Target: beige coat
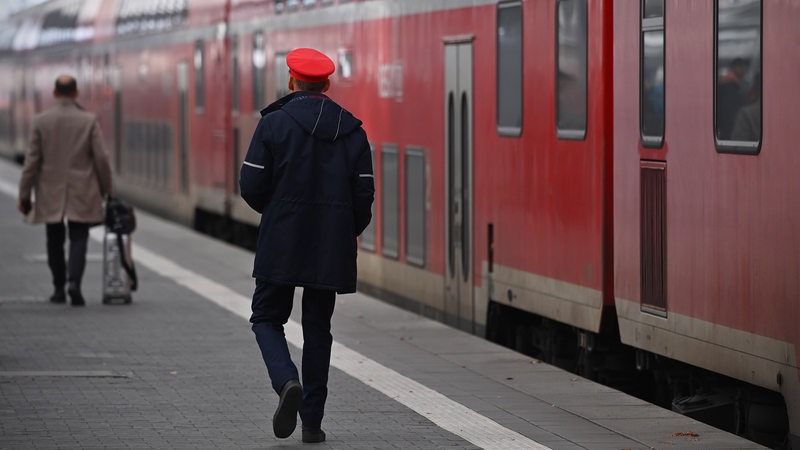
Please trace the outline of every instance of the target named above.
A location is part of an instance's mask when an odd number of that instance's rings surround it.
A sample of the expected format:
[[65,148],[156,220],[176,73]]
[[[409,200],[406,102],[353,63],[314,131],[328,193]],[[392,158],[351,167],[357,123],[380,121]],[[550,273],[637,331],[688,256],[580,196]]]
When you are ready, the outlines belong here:
[[33,210],[29,219],[32,223],[57,223],[66,218],[73,221],[87,223],[100,223],[104,220],[103,198],[112,192],[112,178],[109,158],[104,146],[102,135],[96,116],[82,109],[71,98],[57,98],[57,104],[34,118],[29,148],[26,154],[19,187],[19,200],[23,202],[31,199],[31,192],[35,192]]

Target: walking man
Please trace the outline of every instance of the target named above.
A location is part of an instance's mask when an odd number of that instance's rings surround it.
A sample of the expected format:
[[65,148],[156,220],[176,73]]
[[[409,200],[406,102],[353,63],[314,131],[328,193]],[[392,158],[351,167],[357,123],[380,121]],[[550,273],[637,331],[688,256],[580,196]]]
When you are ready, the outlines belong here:
[[[102,135],[96,116],[84,110],[76,101],[78,93],[76,79],[68,75],[60,75],[55,82],[54,96],[57,100],[53,107],[37,115],[33,121],[32,130],[19,185],[18,210],[29,217],[31,223],[45,223],[48,262],[55,291],[49,301],[56,303],[66,303],[65,284],[73,307],[86,304],[80,288],[85,266],[89,227],[103,222],[103,198],[112,194],[112,178],[108,155],[105,149]],[[69,238],[69,264],[65,262],[64,244],[68,232]],[[35,191],[35,203],[31,198]]]
[[[333,62],[318,50],[301,48],[288,53],[286,59],[289,70],[289,94],[261,111],[262,117],[256,129],[240,174],[240,189],[243,199],[256,211],[262,214],[253,271],[256,283],[250,320],[274,390],[279,394],[279,403],[273,418],[273,431],[278,438],[287,438],[295,431],[298,409],[302,424],[302,441],[308,443],[325,441],[325,434],[321,427],[326,399],[332,340],[330,325],[336,293],[355,293],[357,238],[371,220],[371,207],[374,197],[374,182],[370,146],[360,121],[324,94],[330,87],[329,76],[336,70]],[[302,385],[295,365],[291,359],[283,329],[292,311],[294,291],[297,286],[302,287],[302,326],[303,330]]]

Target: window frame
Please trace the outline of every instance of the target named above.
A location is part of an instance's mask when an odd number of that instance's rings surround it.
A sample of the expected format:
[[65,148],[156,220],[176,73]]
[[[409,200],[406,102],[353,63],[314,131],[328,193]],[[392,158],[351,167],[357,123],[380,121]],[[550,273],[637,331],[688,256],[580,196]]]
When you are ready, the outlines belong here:
[[204,113],[205,107],[205,41],[201,39],[195,40],[193,60],[194,78],[194,86],[195,104],[194,106],[195,114],[199,115]]
[[[661,17],[649,18],[645,18],[645,4],[647,0],[640,0],[640,6],[639,65],[639,133],[642,146],[653,149],[662,149],[665,141],[666,123],[666,43],[667,39],[666,30],[666,3],[662,1]],[[644,72],[645,50],[644,45],[645,33],[652,31],[661,31],[663,40],[662,53],[662,65],[664,72],[662,99],[661,136],[649,135],[645,135],[643,106],[645,94],[644,89]]]
[[[267,102],[266,85],[267,87],[266,74],[267,67],[266,48],[266,38],[263,32],[259,31],[253,33],[251,41],[251,90],[251,95],[252,107],[254,115],[259,115],[261,110]],[[257,61],[257,51],[261,52],[261,62],[260,67]],[[256,44],[260,42],[260,46]]]
[[713,54],[713,62],[712,67],[713,79],[713,99],[712,136],[717,153],[730,154],[755,155],[759,155],[761,150],[764,135],[763,120],[763,60],[764,26],[764,0],[757,0],[759,4],[760,25],[759,30],[759,69],[758,71],[761,75],[760,84],[762,103],[759,113],[761,121],[761,132],[758,141],[737,141],[728,139],[724,140],[720,140],[717,135],[717,104],[719,72],[719,0],[714,0]]
[[238,35],[232,35],[230,39],[231,57],[231,114],[238,117],[241,107],[241,88],[240,84],[241,78],[241,73],[239,49],[239,42],[240,40]]
[[[519,125],[512,125],[501,123],[500,117],[501,105],[504,97],[503,94],[507,88],[512,93],[516,92],[515,98],[524,99],[524,35],[523,4],[522,0],[512,0],[510,1],[503,1],[497,4],[496,11],[495,35],[496,41],[496,107],[496,128],[499,136],[508,137],[520,137],[522,133],[524,118],[524,101],[520,100],[518,112],[519,114]],[[506,56],[506,52],[501,52],[499,35],[500,23],[500,9],[519,8],[520,39],[519,58],[519,85],[517,89],[506,87],[505,83],[500,83],[501,61],[500,62],[501,53]]]
[[[556,131],[556,137],[561,140],[585,140],[588,133],[589,123],[588,105],[589,101],[589,23],[590,19],[589,10],[589,4],[588,0],[558,0],[556,5],[555,24],[555,55],[554,74],[555,82],[554,99],[555,103],[554,108],[554,120]],[[584,47],[585,48],[583,65],[584,73],[584,95],[583,99],[584,103],[584,122],[582,128],[559,128],[559,98],[560,93],[559,84],[560,60],[560,36],[559,11],[560,5],[565,1],[584,1],[586,9],[586,29],[584,35],[585,40]]]
[[[381,228],[380,232],[381,238],[381,254],[386,257],[394,259],[399,259],[401,246],[400,219],[401,205],[400,190],[401,161],[400,146],[394,143],[384,143],[381,147]],[[394,154],[395,170],[394,178],[387,176],[387,165],[391,159],[386,156]],[[387,246],[387,226],[390,222],[393,226],[391,230],[394,241],[392,246]],[[388,205],[389,195],[393,195],[392,200],[392,205]],[[391,221],[388,220],[387,212],[392,212]],[[392,211],[387,210],[391,206],[396,208]]]
[[[426,263],[427,207],[426,209],[427,197],[427,184],[426,169],[427,165],[425,148],[419,146],[406,146],[405,157],[405,209],[404,213],[405,217],[405,248],[406,260],[408,264],[420,267],[424,267]],[[411,201],[413,198],[410,194],[409,190],[410,186],[415,186],[419,180],[415,179],[411,180],[412,173],[409,162],[414,158],[418,158],[421,163],[421,185],[422,193],[421,204],[417,205]],[[410,221],[411,216],[410,212],[412,207],[419,207],[419,211],[421,215],[421,228],[419,237],[412,240],[410,230],[415,230]],[[412,242],[420,247],[421,255],[413,252],[411,246]]]

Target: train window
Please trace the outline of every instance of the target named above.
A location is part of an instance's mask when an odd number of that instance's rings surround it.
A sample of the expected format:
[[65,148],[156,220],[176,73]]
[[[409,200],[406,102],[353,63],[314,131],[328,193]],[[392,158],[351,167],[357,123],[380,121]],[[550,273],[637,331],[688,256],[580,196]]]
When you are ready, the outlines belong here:
[[557,137],[564,139],[582,139],[586,136],[587,118],[587,54],[588,8],[586,0],[560,0],[558,4],[557,19],[557,54],[556,99]]
[[[188,1],[138,0],[122,0],[119,5],[115,23],[115,32],[120,35],[131,33],[151,33],[175,27],[186,23],[188,16]],[[100,2],[97,0],[92,1],[74,1],[75,4],[81,3],[86,4],[79,14],[81,18],[96,17]]]
[[353,51],[350,49],[343,49],[338,50],[338,68],[337,72],[340,78],[344,80],[350,80],[353,76],[354,69],[353,65],[354,59]]
[[[373,207],[373,214],[372,219],[360,236],[360,247],[365,250],[371,251],[375,251],[375,224],[374,205]],[[374,161],[375,148],[374,144],[370,143],[372,161]]]
[[664,3],[663,0],[643,0],[643,19],[656,18],[663,18]]
[[398,147],[394,144],[386,144],[382,147],[381,160],[381,202],[382,236],[382,252],[384,256],[395,258],[399,257],[399,166]]
[[762,0],[717,0],[715,13],[715,109],[714,132],[717,151],[724,152],[757,154],[760,149],[762,126],[762,108],[761,104],[762,86],[761,48],[762,44]]
[[233,114],[238,114],[240,109],[240,85],[239,87],[240,79],[239,50],[239,40],[238,36],[232,36],[231,39],[231,83],[232,93],[231,91],[232,102],[231,106]]
[[316,6],[317,0],[303,0],[303,6],[307,8],[311,8],[315,6]]
[[286,63],[286,57],[287,53],[280,53],[275,55],[274,63],[275,85],[275,90],[276,100],[290,93],[288,86],[289,78],[288,67]]
[[425,154],[423,149],[408,147],[406,151],[405,163],[406,175],[405,185],[406,203],[406,258],[409,263],[423,267],[425,263],[425,230],[426,206],[425,195],[426,191],[425,174]]
[[264,105],[266,96],[265,71],[266,60],[265,45],[263,33],[259,32],[253,35],[252,52],[252,91],[253,111],[259,111]]
[[665,28],[664,21],[663,0],[643,0],[640,43],[640,134],[643,145],[650,147],[662,147],[664,138],[665,96]]
[[522,127],[522,3],[518,1],[501,3],[497,5],[497,129],[499,134],[503,136],[520,136]]
[[195,76],[195,111],[197,114],[204,112],[204,44],[203,40],[198,40],[195,44],[194,60]]
[[80,75],[80,79],[85,87],[82,92],[82,97],[83,95],[85,101],[91,103],[92,95],[94,90],[93,79],[92,80],[93,73],[93,69],[91,65],[91,62],[88,56],[83,56],[80,61],[80,67],[79,65]]
[[278,14],[282,13],[286,8],[286,0],[275,0],[274,7],[275,13]]

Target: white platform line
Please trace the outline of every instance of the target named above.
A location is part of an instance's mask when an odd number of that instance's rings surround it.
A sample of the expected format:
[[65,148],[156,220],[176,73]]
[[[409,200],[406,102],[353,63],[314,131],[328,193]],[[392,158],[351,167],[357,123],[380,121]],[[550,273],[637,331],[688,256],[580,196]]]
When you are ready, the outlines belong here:
[[[488,450],[535,449],[549,448],[499,424],[494,421],[403,375],[335,341],[331,361],[333,366],[420,414],[444,429],[463,438],[475,445]],[[132,252],[135,262],[173,281],[245,319],[250,318],[250,299],[214,281],[204,277],[134,243]],[[285,327],[286,340],[298,348],[302,348],[302,328],[296,321],[290,320]],[[0,192],[16,198],[17,188],[4,180],[0,180]],[[102,242],[104,230],[100,227],[95,227],[90,234],[93,239]]]

